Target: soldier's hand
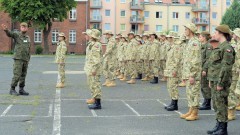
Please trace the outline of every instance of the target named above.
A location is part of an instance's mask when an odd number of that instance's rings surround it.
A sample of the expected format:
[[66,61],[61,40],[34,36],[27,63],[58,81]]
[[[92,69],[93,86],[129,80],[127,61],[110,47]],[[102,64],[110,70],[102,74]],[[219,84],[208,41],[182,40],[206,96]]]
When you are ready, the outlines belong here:
[[92,76],[96,76],[96,72],[92,72]]
[[224,87],[218,86],[217,87],[217,91],[221,91],[223,88]]
[[192,76],[191,78],[190,76],[189,81],[191,85],[195,84],[195,80]]
[[4,24],[1,25],[3,30],[7,30],[7,26]]
[[206,76],[206,72],[204,70],[202,73],[202,76]]

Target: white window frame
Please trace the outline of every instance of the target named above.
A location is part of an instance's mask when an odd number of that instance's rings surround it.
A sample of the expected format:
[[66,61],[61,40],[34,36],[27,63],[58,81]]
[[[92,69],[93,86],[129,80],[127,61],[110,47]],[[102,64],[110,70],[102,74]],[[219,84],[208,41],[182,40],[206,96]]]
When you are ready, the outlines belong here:
[[[227,7],[231,6],[232,2],[231,0],[226,0],[226,5]],[[229,4],[230,5],[227,4],[228,2]]]
[[52,32],[52,43],[54,43],[58,42],[58,35],[59,31],[57,29],[53,29]]
[[[144,11],[144,18],[149,18],[150,16],[150,11]],[[148,13],[148,15],[147,17],[145,13]]]
[[34,32],[34,42],[37,43],[41,43],[42,41],[42,31],[39,29],[35,29]]
[[[111,24],[109,23],[105,23],[104,26],[105,32],[107,30],[111,30]],[[108,25],[109,25],[109,29],[105,27]]]
[[175,32],[179,32],[179,25],[173,25],[173,31]]
[[107,4],[108,3],[112,2],[110,0],[106,0]]
[[[218,5],[217,4],[217,0],[212,0],[212,5],[214,6]],[[215,1],[216,3],[214,3]],[[213,1],[214,1],[214,2],[213,3]]]
[[[144,31],[150,31],[149,30],[149,25],[147,24],[145,25],[144,26]],[[145,27],[146,25],[148,29],[146,30]]]
[[[217,18],[217,12],[212,12],[212,19],[216,20]],[[213,17],[214,13],[216,13],[216,17],[215,18]]]
[[[156,20],[157,19],[161,19],[163,16],[161,15],[163,15],[162,11],[159,11],[158,10],[155,15]],[[156,17],[157,12],[160,13],[159,14],[159,18],[157,18],[157,15]]]
[[120,3],[126,3],[126,0],[120,0]]
[[[111,15],[111,10],[110,9],[106,9],[105,11],[105,15],[106,17],[110,17]],[[109,11],[109,16],[107,15],[107,11]]]
[[[189,12],[185,12],[185,19],[189,19],[191,18],[191,13]],[[189,14],[188,18],[187,18],[187,14]]]
[[76,36],[77,38],[76,34],[76,30],[72,29],[73,30],[69,30],[69,43],[76,43]]
[[[120,13],[121,18],[122,17],[126,17],[126,10],[121,10]],[[122,16],[122,12],[124,11],[124,16]]]
[[[163,27],[162,25],[157,25],[156,26],[156,32],[161,32]],[[158,28],[157,30],[158,26],[160,26],[161,29],[159,31]]]
[[[122,31],[126,31],[126,24],[120,24],[120,30]],[[122,26],[124,26],[124,29],[122,29]]]
[[172,15],[173,19],[179,19],[179,12],[173,12],[173,17]]
[[69,12],[69,19],[72,20],[76,20],[77,18],[77,12],[76,8],[72,8]]

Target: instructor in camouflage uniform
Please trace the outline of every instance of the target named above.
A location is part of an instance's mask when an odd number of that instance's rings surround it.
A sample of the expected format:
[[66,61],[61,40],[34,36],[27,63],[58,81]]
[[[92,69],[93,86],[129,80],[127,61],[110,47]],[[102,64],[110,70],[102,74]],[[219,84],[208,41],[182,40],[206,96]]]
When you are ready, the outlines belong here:
[[[5,31],[7,36],[13,38],[15,41],[14,55],[13,57],[14,61],[13,72],[14,75],[12,79],[11,87],[10,91],[10,95],[29,95],[29,93],[24,90],[25,85],[25,81],[27,73],[28,66],[30,59],[30,45],[31,47],[30,37],[26,34],[28,30],[28,24],[24,22],[23,21],[20,25],[20,32],[15,32],[9,31],[6,25],[2,24],[2,29]],[[19,82],[19,93],[16,92],[15,88],[18,84]]]

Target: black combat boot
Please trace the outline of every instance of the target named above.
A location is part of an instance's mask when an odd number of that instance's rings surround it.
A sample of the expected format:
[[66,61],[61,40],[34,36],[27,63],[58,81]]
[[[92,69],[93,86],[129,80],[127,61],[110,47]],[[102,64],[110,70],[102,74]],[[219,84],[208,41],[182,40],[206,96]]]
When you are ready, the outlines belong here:
[[153,77],[155,78],[151,81],[149,82],[152,84],[157,84],[158,82],[158,77]]
[[29,96],[28,95],[30,94],[24,90],[24,87],[19,87],[19,95]]
[[138,74],[138,77],[134,79],[142,79],[142,74]]
[[173,104],[173,100],[170,101],[172,102],[168,105],[164,107],[166,109],[172,105]]
[[178,100],[173,100],[173,104],[165,109],[168,111],[173,111],[178,110]]
[[202,105],[199,109],[200,110],[211,110],[211,99],[204,99],[204,101]]
[[217,131],[213,132],[213,134],[211,135],[228,135],[227,128],[227,122],[219,122],[219,127]]
[[95,103],[88,106],[89,109],[101,109],[101,99],[95,99]]
[[215,126],[212,130],[208,130],[207,133],[208,134],[212,135],[213,133],[217,131],[219,127],[219,123],[217,119],[217,122]]
[[16,92],[15,87],[11,87],[9,94],[12,95],[17,96],[20,95]]

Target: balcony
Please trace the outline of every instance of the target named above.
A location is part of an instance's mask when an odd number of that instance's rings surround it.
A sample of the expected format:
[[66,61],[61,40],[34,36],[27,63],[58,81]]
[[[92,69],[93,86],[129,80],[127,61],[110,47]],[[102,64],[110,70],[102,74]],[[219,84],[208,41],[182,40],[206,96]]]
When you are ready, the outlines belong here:
[[130,2],[130,9],[133,10],[144,10],[145,8],[144,7],[144,3],[140,3]]
[[94,2],[96,1],[92,2],[94,1],[91,1],[90,6],[90,8],[95,9],[101,9],[102,7],[102,2],[100,1]]
[[135,24],[140,24],[144,23],[145,19],[144,21],[144,17],[135,16],[131,16],[130,19],[130,23]]
[[198,5],[200,6],[197,5],[195,5],[192,7],[192,11],[195,12],[209,12],[209,8],[208,5],[202,6]]
[[199,25],[209,25],[209,19],[203,18],[193,18],[192,21],[194,24]]
[[172,0],[172,4],[179,4],[180,3],[179,0]]
[[102,22],[102,18],[99,14],[98,16],[94,16],[90,17],[90,23],[98,23]]

